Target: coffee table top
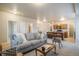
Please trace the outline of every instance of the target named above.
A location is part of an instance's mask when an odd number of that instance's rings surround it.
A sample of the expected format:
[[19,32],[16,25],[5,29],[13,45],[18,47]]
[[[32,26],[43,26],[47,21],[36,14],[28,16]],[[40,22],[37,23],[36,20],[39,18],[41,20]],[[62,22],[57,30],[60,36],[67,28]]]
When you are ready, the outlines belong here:
[[[41,47],[37,48],[37,50],[43,53],[47,53],[51,50],[56,47],[54,44],[47,43],[41,46]],[[43,46],[44,47],[44,51],[43,52],[42,48]]]

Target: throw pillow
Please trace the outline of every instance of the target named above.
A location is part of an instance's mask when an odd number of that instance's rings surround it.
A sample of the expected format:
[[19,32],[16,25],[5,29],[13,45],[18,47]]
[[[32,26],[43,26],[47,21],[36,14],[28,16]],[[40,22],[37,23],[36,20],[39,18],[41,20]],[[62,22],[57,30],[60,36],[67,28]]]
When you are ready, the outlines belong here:
[[41,39],[41,35],[38,33],[35,34],[35,39]]
[[35,39],[33,33],[27,33],[26,38],[26,39],[30,41],[30,40],[34,40]]

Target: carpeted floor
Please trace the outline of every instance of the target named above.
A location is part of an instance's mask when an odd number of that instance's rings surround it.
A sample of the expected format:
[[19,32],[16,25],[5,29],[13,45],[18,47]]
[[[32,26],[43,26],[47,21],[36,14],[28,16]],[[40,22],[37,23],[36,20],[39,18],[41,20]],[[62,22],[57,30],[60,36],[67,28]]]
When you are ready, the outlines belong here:
[[[79,45],[77,45],[77,44],[64,41],[62,42],[63,46],[60,50],[57,43],[57,46],[56,44],[57,49],[56,50],[57,54],[54,54],[53,51],[51,51],[46,55],[49,56],[79,56]],[[31,51],[33,52],[30,52],[24,55],[27,56],[35,56],[35,51]],[[38,51],[38,56],[40,56],[41,55]],[[50,41],[50,43],[51,43],[51,42]]]

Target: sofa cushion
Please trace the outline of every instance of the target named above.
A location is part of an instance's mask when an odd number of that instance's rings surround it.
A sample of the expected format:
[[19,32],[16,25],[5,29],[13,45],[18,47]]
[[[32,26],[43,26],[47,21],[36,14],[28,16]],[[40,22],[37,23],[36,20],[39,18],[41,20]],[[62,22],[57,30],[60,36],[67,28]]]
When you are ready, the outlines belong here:
[[23,42],[23,43],[27,41],[24,34],[22,33],[18,33],[17,36],[24,41]]
[[32,40],[31,43],[33,45],[39,44],[40,42],[40,40]]
[[24,35],[26,36],[26,38],[28,41],[36,39],[35,38],[33,34],[34,33],[28,33]]
[[17,50],[19,50],[27,48],[31,46],[32,45],[30,41],[26,41],[28,42],[21,44],[17,46]]
[[47,40],[41,39],[40,42],[45,42]]
[[34,33],[35,39],[39,40],[40,38],[41,40],[41,35],[38,33]]

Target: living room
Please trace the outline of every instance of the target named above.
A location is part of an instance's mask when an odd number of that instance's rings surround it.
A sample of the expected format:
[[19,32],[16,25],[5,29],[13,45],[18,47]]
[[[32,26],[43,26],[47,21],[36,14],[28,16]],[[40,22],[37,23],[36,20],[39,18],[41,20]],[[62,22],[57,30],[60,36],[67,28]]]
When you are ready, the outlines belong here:
[[[58,44],[54,44],[56,46],[56,50],[55,52],[54,50],[55,54],[48,53],[48,55],[53,56],[53,55],[58,56],[63,55],[61,56],[71,55],[69,56],[75,55],[79,56],[78,48],[79,50],[78,43],[79,45],[79,40],[78,36],[79,34],[79,30],[78,32],[79,28],[77,26],[79,25],[78,23],[79,19],[78,21],[79,17],[78,19],[79,11],[78,12],[79,8],[79,4],[75,4],[69,3],[66,4],[62,3],[63,4],[59,3],[54,4],[52,3],[35,4],[31,3],[27,4],[28,3],[24,4],[12,3],[11,4],[7,3],[2,3],[4,4],[0,4],[0,33],[1,33],[0,36],[0,49],[1,53],[6,50],[10,48],[14,48],[18,46],[20,49],[18,50],[20,50],[23,49],[23,50],[22,51],[16,54],[24,55],[27,56],[27,55],[32,56],[30,55],[34,56],[36,55],[34,51],[36,49],[36,50],[40,50],[38,49],[37,48],[39,47],[47,43],[48,43],[52,44],[53,39],[55,38],[52,38],[57,36],[57,39],[62,39],[56,42],[56,41],[54,42]],[[18,39],[16,38],[15,37],[20,34],[15,35],[13,35],[17,33],[20,33],[22,36],[22,38],[20,35],[18,41],[14,39]],[[24,46],[22,46],[23,44],[20,46],[19,45],[19,43],[22,43],[21,40],[22,39],[24,38],[24,41],[23,42],[25,43]],[[38,40],[40,37],[37,36],[40,36],[36,33],[39,33],[41,37],[40,42]],[[20,53],[23,52],[27,52],[27,50],[30,51],[31,52],[25,53]],[[27,43],[25,42],[27,37]],[[22,35],[23,33],[25,36]],[[22,48],[26,48],[27,49],[24,49]],[[40,53],[36,53],[39,54],[40,56]],[[62,46],[59,45],[62,44]],[[32,44],[34,46],[31,46]],[[28,34],[31,33],[33,34]],[[34,39],[36,40],[35,42]],[[34,50],[32,51],[29,50]],[[29,39],[30,37],[30,41]],[[36,39],[34,38],[38,38]],[[29,45],[30,43],[31,45]],[[19,47],[23,47],[21,48]],[[46,55],[45,53],[44,55]],[[72,52],[69,52],[70,51]]]

